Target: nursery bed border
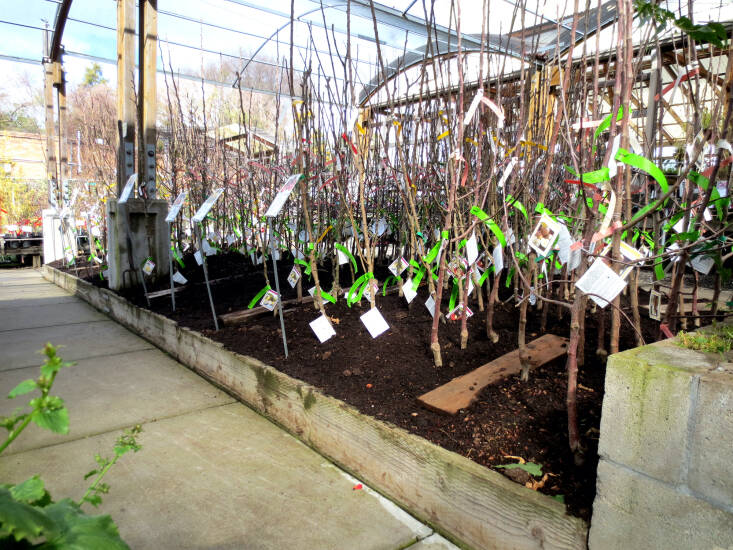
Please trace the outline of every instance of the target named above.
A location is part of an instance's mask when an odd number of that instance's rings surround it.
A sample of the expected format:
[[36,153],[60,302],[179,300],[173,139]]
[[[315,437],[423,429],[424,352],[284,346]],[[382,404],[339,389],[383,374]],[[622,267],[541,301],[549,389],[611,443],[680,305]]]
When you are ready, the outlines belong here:
[[461,546],[486,549],[583,549],[587,547],[588,526],[582,519],[566,515],[564,505],[547,496],[514,483],[500,474],[395,426],[360,413],[353,407],[275,369],[254,358],[231,352],[218,343],[161,315],[138,307],[111,291],[97,287],[72,275],[44,264],[42,271],[44,278],[81,298],[282,427],[321,454],[356,476]]

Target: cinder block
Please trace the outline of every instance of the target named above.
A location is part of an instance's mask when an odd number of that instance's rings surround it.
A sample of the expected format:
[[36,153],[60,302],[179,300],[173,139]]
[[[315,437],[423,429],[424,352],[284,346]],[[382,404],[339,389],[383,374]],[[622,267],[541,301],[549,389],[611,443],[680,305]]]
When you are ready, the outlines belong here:
[[688,484],[693,491],[733,509],[733,372],[720,372],[706,376],[701,379],[698,393],[689,469]]
[[597,491],[589,538],[589,549],[594,550],[623,550],[649,548],[656,548],[668,550],[713,549],[727,549],[733,545],[733,515],[715,507],[702,500],[679,492],[673,487],[601,459],[598,469]]
[[[610,356],[608,360],[600,431],[599,454],[617,463],[628,465],[633,469],[669,483],[677,483],[684,470],[684,449],[686,444],[692,373],[674,366],[674,357],[666,355],[662,346],[646,346]],[[647,355],[642,352],[648,348],[653,348],[658,360],[656,364],[650,366]]]

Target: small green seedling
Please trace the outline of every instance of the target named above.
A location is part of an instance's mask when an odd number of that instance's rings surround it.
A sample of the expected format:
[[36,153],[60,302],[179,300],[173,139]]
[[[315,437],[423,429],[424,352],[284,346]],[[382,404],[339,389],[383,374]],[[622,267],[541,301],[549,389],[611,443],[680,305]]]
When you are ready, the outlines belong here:
[[690,333],[682,331],[677,334],[677,342],[679,346],[689,349],[699,351],[722,354],[730,351],[733,347],[733,324],[728,326],[716,327],[709,331]]

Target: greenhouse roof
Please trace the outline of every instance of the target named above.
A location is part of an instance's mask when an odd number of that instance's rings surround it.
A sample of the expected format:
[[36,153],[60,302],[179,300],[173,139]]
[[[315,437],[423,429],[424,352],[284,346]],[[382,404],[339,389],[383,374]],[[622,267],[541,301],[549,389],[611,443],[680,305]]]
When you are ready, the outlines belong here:
[[[525,4],[514,0],[479,0],[391,1],[372,4],[369,0],[291,0],[280,0],[158,0],[159,68],[182,77],[272,94],[299,96],[298,79],[307,70],[321,100],[360,106],[371,100],[385,81],[393,81],[412,67],[427,66],[435,60],[450,60],[458,46],[457,20],[460,8],[460,47],[465,53],[466,81],[519,70],[523,63],[535,65],[551,62],[555,54],[605,28],[598,46],[603,51],[614,48],[616,0],[601,1],[600,5],[582,13],[573,36],[573,3],[566,0],[544,0]],[[116,3],[93,0],[73,0],[61,42],[65,47],[65,64],[88,65],[90,60],[106,64],[116,64]],[[14,61],[41,62],[44,20],[52,27],[62,4],[61,0],[29,0],[20,8],[9,7],[1,24],[7,40],[0,48],[0,57]],[[692,6],[696,21],[733,21],[732,0],[696,0]],[[409,95],[410,82],[407,76],[404,82],[391,82],[394,95]],[[296,75],[294,91],[282,85],[291,64]],[[668,3],[668,9],[687,15],[687,3]],[[325,97],[328,88],[341,90],[334,98]],[[591,52],[596,46],[596,40],[588,40],[584,47]],[[486,36],[483,56],[477,55],[482,45],[482,34]],[[114,81],[114,71],[106,69],[105,76]],[[434,77],[435,85],[453,85]],[[350,64],[344,63],[349,48]]]

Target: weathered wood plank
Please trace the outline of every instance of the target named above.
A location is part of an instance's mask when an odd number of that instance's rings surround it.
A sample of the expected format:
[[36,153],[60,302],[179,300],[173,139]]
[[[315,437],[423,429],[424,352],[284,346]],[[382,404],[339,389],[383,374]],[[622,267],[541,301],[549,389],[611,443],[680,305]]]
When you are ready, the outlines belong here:
[[[235,325],[245,321],[250,318],[267,313],[273,313],[262,305],[251,309],[242,310],[220,315],[219,320],[225,325]],[[298,303],[298,299],[292,299],[281,302],[283,306],[294,305]],[[303,298],[301,302],[303,304],[313,303],[314,298],[309,296]]]
[[[464,375],[455,378],[449,382],[437,388],[418,397],[418,402],[430,409],[441,413],[456,414],[460,409],[464,409],[471,405],[478,397],[482,389],[507,377],[519,373],[521,369],[518,350],[514,350]],[[532,369],[542,365],[566,353],[568,339],[550,334],[546,334],[527,344]]]

